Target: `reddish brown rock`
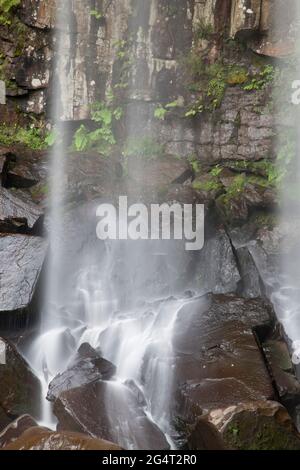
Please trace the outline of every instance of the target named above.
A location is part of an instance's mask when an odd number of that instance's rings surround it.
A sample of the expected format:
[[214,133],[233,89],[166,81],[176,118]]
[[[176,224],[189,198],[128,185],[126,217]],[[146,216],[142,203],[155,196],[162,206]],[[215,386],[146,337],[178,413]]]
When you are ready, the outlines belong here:
[[206,410],[229,406],[238,403],[256,400],[273,399],[275,394],[264,360],[251,328],[260,325],[267,325],[271,323],[270,311],[264,303],[258,300],[245,300],[237,297],[225,296],[210,296],[197,300],[192,301],[179,312],[175,326],[173,344],[177,357],[175,373],[179,390],[177,394],[178,413],[186,419],[192,422]]
[[107,450],[112,451],[118,451],[122,450],[119,446],[107,441],[98,439],[94,439],[83,434],[63,431],[61,432],[52,432],[42,428],[34,427],[27,430],[17,439],[2,449],[3,450],[56,450],[54,451],[61,450],[83,451],[92,450],[103,451]]
[[23,415],[11,423],[7,425],[5,429],[4,428],[0,434],[0,449],[7,446],[7,445],[11,444],[16,440],[27,430],[38,425],[36,421],[29,415]]
[[203,442],[207,438],[206,434],[208,426],[211,429],[212,439],[206,443],[206,450],[213,450],[222,448],[244,450],[300,450],[300,436],[296,430],[289,415],[284,407],[277,402],[267,401],[257,401],[242,404],[221,409],[215,409],[197,422],[193,430],[189,439],[189,448],[192,450],[203,450]]
[[90,384],[61,393],[54,404],[54,412],[58,419],[58,430],[68,430],[78,432],[82,432],[94,438],[99,438],[117,442],[118,444],[127,449],[160,450],[164,450],[170,448],[164,435],[154,423],[150,421],[144,412],[143,408],[135,394],[128,388],[118,383],[110,382],[98,382]]

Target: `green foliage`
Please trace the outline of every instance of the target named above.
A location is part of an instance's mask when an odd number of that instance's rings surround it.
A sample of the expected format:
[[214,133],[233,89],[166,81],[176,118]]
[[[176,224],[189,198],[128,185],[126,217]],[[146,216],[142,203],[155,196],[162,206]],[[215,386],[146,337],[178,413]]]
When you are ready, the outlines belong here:
[[216,165],[210,172],[210,174],[214,177],[218,177],[222,172],[222,167],[220,165]]
[[157,107],[154,112],[154,117],[157,119],[161,120],[165,120],[166,117],[168,113],[177,108],[182,106],[183,104],[180,98],[177,99],[172,102],[168,103],[164,106],[163,107],[160,103]]
[[0,0],[0,24],[5,25],[10,25],[11,23],[11,14],[12,10],[20,4],[20,0]]
[[165,118],[168,112],[169,111],[162,106],[163,105],[158,105],[154,112],[154,117],[157,119],[161,120],[165,120]]
[[17,126],[10,127],[6,125],[0,125],[0,142],[2,145],[9,146],[16,144],[21,144],[35,150],[44,149],[48,147],[48,140],[49,134],[43,130],[38,128],[25,128]]
[[101,11],[95,10],[91,10],[90,13],[90,15],[94,17],[98,20],[102,19],[104,17],[103,13],[99,12]]
[[261,90],[274,81],[276,74],[276,69],[271,65],[266,65],[259,73],[259,74],[252,78],[243,88],[244,90],[248,91]]
[[134,138],[136,139],[129,139],[126,143],[125,148],[123,154],[125,158],[136,157],[140,158],[151,159],[156,158],[164,154],[164,146],[152,138],[150,137],[145,137],[141,139]]
[[199,20],[195,26],[194,31],[194,36],[197,41],[200,40],[206,40],[210,38],[210,37],[213,33],[214,29],[212,24],[207,23],[203,20]]
[[78,151],[85,151],[93,149],[98,151],[104,155],[108,155],[110,153],[112,146],[116,144],[115,137],[113,131],[113,123],[121,119],[123,112],[120,107],[114,107],[111,101],[111,95],[108,104],[101,102],[93,104],[91,120],[99,125],[97,129],[90,131],[85,125],[81,125],[75,133],[73,140],[73,147]]
[[201,164],[198,159],[197,156],[198,155],[193,154],[188,157],[189,162],[195,175],[200,174],[202,170]]

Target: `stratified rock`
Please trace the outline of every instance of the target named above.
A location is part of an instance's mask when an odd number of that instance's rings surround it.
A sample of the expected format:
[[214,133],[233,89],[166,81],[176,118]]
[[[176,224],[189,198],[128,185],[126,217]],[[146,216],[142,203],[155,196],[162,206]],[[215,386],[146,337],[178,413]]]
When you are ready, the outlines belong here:
[[34,374],[32,370],[26,361],[18,352],[14,345],[7,340],[1,339],[1,343],[5,345],[5,364],[0,364],[0,381],[1,385],[0,390],[0,405],[6,413],[12,416],[19,416],[28,413],[38,416],[41,397],[41,385],[39,380]]
[[169,447],[164,435],[159,429],[145,414],[134,393],[126,387],[116,382],[100,382],[86,385],[76,389],[69,390],[60,394],[54,405],[54,412],[58,419],[58,430],[67,430],[86,433],[90,436],[116,442],[125,449],[146,450],[159,450],[168,449]]
[[7,314],[19,314],[25,318],[30,309],[34,296],[37,283],[44,261],[46,250],[46,242],[42,238],[23,235],[0,235],[0,257],[1,261],[0,284],[0,319],[1,323],[5,323]]
[[61,432],[52,432],[40,427],[34,427],[26,431],[16,440],[2,449],[3,450],[64,450],[62,451],[70,450],[74,451],[89,450],[106,451],[104,450],[115,451],[123,450],[120,447],[110,442],[103,440],[91,438],[83,434],[63,431]]
[[211,450],[218,448],[221,439],[225,448],[229,449],[246,450],[300,450],[300,437],[295,428],[290,417],[284,407],[277,402],[265,401],[256,401],[233,406],[223,409],[217,409],[211,412],[197,422],[189,440],[189,448],[193,450],[203,450],[203,441],[205,437],[206,428],[203,424],[204,420],[209,424],[213,426],[218,435],[215,435],[216,439],[211,441],[206,449]]
[[21,194],[17,192],[0,187],[0,231],[10,233],[21,232],[25,233],[35,229],[39,224],[40,226],[43,215],[42,210],[28,199],[25,194]]
[[175,375],[178,388],[177,399],[177,408],[179,415],[192,422],[206,410],[230,406],[240,402],[246,402],[256,400],[272,399],[275,393],[260,350],[252,331],[254,327],[271,325],[270,308],[260,300],[247,300],[231,295],[208,296],[195,300],[184,306],[178,314],[174,329],[173,347],[176,354],[176,364]]
[[57,375],[50,383],[47,398],[50,401],[54,401],[62,392],[101,380],[108,380],[112,378],[116,371],[116,367],[110,362],[101,357],[89,344],[85,343],[80,347],[76,356],[69,366],[66,371]]
[[21,0],[20,15],[23,21],[30,26],[37,28],[44,29],[48,29],[54,26],[56,1],[54,0],[41,1],[39,0]]
[[236,37],[237,35],[242,36],[253,35],[259,31],[261,15],[261,0],[251,0],[246,2],[246,4],[244,0],[233,0],[232,4],[231,19],[231,30],[230,32],[231,36]]
[[12,443],[22,435],[25,431],[38,425],[36,421],[29,415],[22,415],[14,421],[6,426],[7,427],[1,431],[0,436],[0,449]]

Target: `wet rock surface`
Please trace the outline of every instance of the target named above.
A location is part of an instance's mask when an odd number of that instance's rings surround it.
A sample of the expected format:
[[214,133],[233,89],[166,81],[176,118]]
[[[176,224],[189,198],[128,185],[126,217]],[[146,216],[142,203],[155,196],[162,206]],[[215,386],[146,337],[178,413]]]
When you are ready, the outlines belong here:
[[22,415],[14,421],[5,427],[0,433],[0,449],[1,449],[10,444],[11,444],[21,436],[25,431],[38,425],[36,421],[29,415]]
[[52,450],[56,451],[60,450],[67,451],[65,450],[80,451],[89,451],[93,450],[98,451],[121,451],[122,449],[118,446],[110,442],[103,440],[91,438],[86,435],[78,433],[62,431],[63,432],[52,432],[40,427],[33,427],[27,430],[17,439],[13,442],[5,446],[2,450],[6,450],[10,451],[17,450]]
[[4,321],[4,317],[10,313],[16,313],[25,314],[29,310],[34,297],[35,288],[37,284],[44,260],[46,251],[46,243],[42,238],[23,235],[6,235],[0,234],[0,253],[1,261],[0,284],[0,319]]
[[208,296],[192,301],[179,312],[175,326],[173,346],[177,354],[175,374],[179,389],[177,397],[177,406],[180,414],[192,421],[204,411],[248,401],[274,398],[275,394],[271,380],[262,355],[253,332],[254,327],[271,324],[270,310],[261,300],[247,300],[233,296]]
[[61,393],[69,390],[75,388],[102,380],[110,380],[114,375],[116,371],[116,367],[111,363],[103,358],[90,346],[86,343],[83,343],[79,349],[75,357],[71,362],[67,370],[55,377],[49,385],[49,390],[46,398],[50,401],[55,401]]
[[6,189],[0,187],[0,231],[10,233],[28,233],[31,231],[42,231],[42,226],[43,212],[38,206],[31,202],[29,198],[25,194],[21,194],[16,191],[9,191]]
[[[299,450],[300,446],[300,436],[296,430],[289,415],[283,406],[276,402],[268,401],[258,401],[241,404],[223,409],[216,409],[204,417],[199,420],[191,434],[189,442],[190,449],[203,450],[203,448],[211,450],[217,450],[221,447],[229,449],[258,450]],[[209,443],[205,441],[206,435],[208,425],[212,426],[212,430],[213,436]]]
[[58,419],[58,430],[67,430],[86,433],[90,436],[117,442],[124,448],[140,449],[149,450],[153,449],[158,450],[168,449],[169,447],[164,435],[155,424],[151,422],[145,414],[134,393],[126,387],[117,383],[100,381],[96,383],[87,385],[61,393],[54,404],[54,412]]
[[40,403],[41,385],[39,380],[34,374],[30,367],[23,357],[18,352],[14,345],[7,340],[1,339],[1,344],[5,346],[5,364],[0,364],[0,381],[1,385],[0,390],[0,406],[8,415],[14,417],[29,413],[38,416]]

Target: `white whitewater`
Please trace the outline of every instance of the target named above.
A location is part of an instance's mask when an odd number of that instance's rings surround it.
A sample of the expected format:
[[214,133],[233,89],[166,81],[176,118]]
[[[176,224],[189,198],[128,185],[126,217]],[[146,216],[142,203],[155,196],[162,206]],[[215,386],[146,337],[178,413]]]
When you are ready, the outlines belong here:
[[[136,431],[131,425],[131,410],[125,417],[122,413],[126,396],[125,389],[140,391],[141,403],[145,413],[168,436],[171,432],[171,410],[174,375],[174,357],[172,343],[173,330],[178,312],[189,299],[184,293],[186,287],[180,279],[183,259],[187,256],[182,242],[109,242],[105,244],[96,241],[96,225],[95,208],[91,208],[91,216],[85,217],[83,225],[77,221],[77,213],[64,214],[65,163],[66,149],[63,141],[58,139],[52,153],[50,181],[50,192],[49,235],[50,249],[47,271],[45,296],[40,333],[28,350],[23,352],[43,384],[42,411],[40,422],[49,427],[56,426],[50,403],[45,399],[50,381],[60,372],[64,371],[81,344],[88,343],[93,347],[100,350],[103,357],[111,361],[117,368],[116,376],[110,384],[108,397],[105,404],[108,416],[112,413],[119,414],[119,424],[114,430],[114,440],[125,447],[132,449]],[[64,117],[63,103],[65,90],[64,82],[67,72],[69,44],[71,36],[68,30],[68,2],[62,2],[58,14],[57,53],[56,70],[58,77],[54,91],[53,117],[59,135]],[[128,138],[135,127],[134,109],[128,119]],[[118,428],[122,428],[128,440],[120,442]],[[80,240],[77,245],[73,235],[78,233]],[[86,232],[81,234],[83,226]]]

